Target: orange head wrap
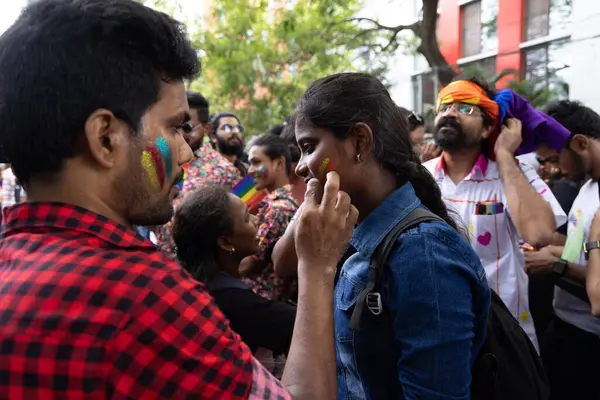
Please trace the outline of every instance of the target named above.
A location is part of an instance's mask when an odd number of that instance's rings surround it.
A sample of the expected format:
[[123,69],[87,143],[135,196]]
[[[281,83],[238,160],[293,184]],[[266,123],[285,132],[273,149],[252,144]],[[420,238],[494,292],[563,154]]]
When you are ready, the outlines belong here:
[[483,89],[477,85],[469,81],[459,80],[450,83],[439,92],[436,107],[436,111],[439,111],[440,106],[443,104],[449,104],[458,102],[476,105],[496,123],[498,122],[499,112],[499,107],[497,103],[488,97]]

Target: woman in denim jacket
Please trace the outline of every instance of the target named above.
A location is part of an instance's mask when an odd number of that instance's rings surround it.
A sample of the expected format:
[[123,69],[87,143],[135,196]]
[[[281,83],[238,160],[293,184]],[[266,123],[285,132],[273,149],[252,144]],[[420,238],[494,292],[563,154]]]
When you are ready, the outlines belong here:
[[[359,223],[355,230],[335,288],[335,323],[338,393],[339,399],[469,399],[472,366],[484,340],[490,299],[490,293],[483,267],[469,243],[460,235],[443,202],[438,186],[412,150],[407,124],[382,83],[372,76],[356,73],[343,73],[320,79],[310,86],[299,103],[295,115],[295,135],[302,153],[296,172],[307,180],[314,177],[324,182],[328,167],[333,167],[340,176],[341,189],[347,192],[360,213]],[[448,222],[425,222],[402,233],[379,279],[385,316],[373,317],[365,306],[360,330],[352,330],[349,322],[359,294],[366,284],[369,262],[376,248],[393,228],[416,207],[427,208]],[[277,273],[288,275],[293,268],[293,228],[288,230],[273,252]]]

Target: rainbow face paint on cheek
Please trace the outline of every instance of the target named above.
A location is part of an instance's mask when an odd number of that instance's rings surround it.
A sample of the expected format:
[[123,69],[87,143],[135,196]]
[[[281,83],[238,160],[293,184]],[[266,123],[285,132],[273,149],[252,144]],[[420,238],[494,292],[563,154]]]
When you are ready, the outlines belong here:
[[322,162],[319,168],[318,175],[318,179],[326,180],[326,176],[328,172],[334,171],[334,164],[327,156]]
[[157,137],[156,144],[164,161],[167,179],[172,179],[172,160],[171,149],[167,141],[162,137]]
[[164,185],[165,179],[165,168],[163,164],[164,160],[161,154],[156,146],[152,145],[148,145],[145,149],[142,154],[142,164],[147,173],[150,182],[154,189],[158,191]]
[[152,185],[153,189],[157,191],[160,190],[160,185],[156,166],[154,161],[150,152],[146,150],[142,152],[142,158],[141,162],[146,172],[151,185]]
[[264,166],[260,166],[256,173],[256,176],[262,178],[263,178],[267,177],[268,173],[268,171],[266,167]]

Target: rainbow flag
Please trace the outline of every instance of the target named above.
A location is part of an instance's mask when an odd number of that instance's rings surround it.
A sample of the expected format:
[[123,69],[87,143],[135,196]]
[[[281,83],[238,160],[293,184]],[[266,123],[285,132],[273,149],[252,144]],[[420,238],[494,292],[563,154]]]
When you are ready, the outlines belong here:
[[263,190],[260,191],[256,190],[253,177],[249,174],[244,178],[236,185],[232,189],[232,193],[239,197],[249,208],[251,208],[260,202],[266,196],[266,192]]

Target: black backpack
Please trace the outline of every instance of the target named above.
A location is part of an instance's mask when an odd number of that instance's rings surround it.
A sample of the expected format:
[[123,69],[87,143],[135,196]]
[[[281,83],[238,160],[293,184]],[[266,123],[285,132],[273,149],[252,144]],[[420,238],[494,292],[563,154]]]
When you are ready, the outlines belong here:
[[[496,293],[491,290],[491,302],[485,342],[472,368],[471,399],[476,400],[545,400],[549,398],[549,387],[540,357],[527,335]],[[416,208],[403,219],[384,239],[374,252],[369,267],[367,285],[359,295],[349,324],[353,330],[360,330],[361,317],[366,307],[372,315],[386,317],[381,295],[375,290],[378,286],[378,278],[401,233],[425,221],[440,221],[446,223],[440,217],[423,208]]]

